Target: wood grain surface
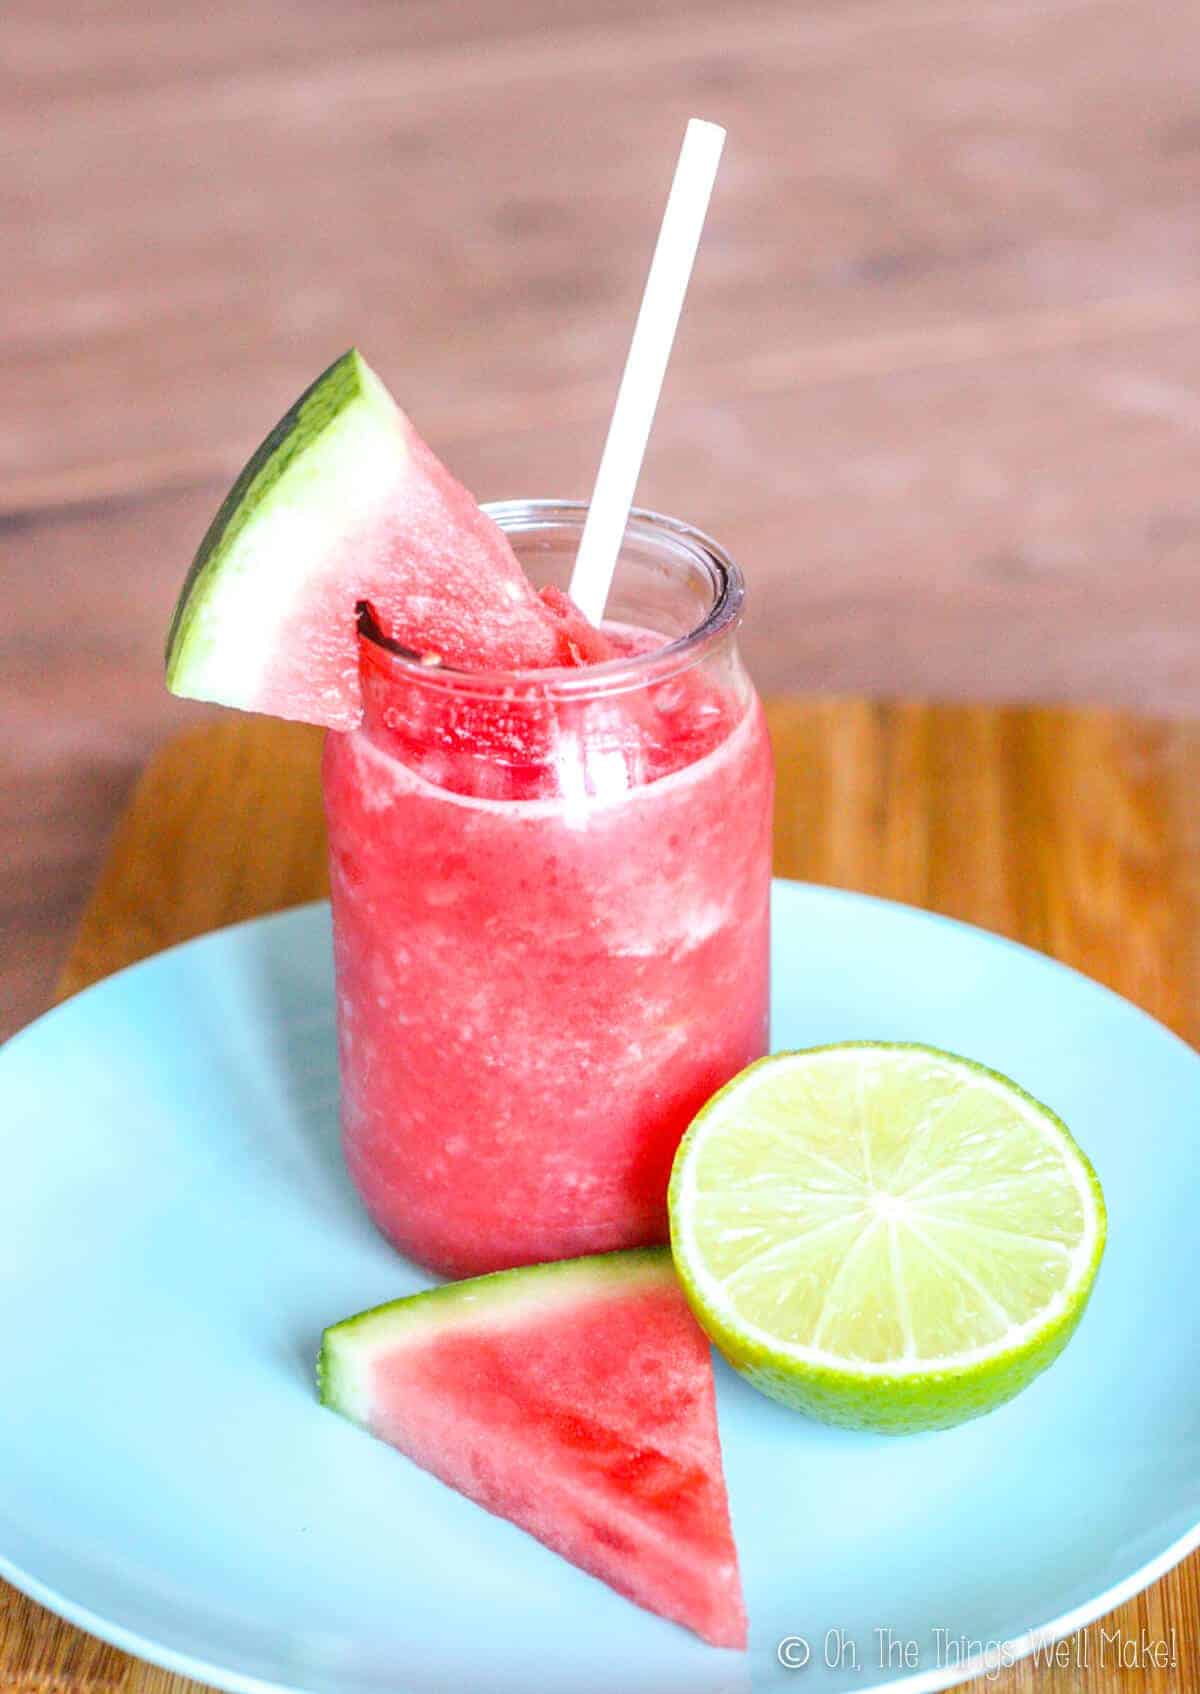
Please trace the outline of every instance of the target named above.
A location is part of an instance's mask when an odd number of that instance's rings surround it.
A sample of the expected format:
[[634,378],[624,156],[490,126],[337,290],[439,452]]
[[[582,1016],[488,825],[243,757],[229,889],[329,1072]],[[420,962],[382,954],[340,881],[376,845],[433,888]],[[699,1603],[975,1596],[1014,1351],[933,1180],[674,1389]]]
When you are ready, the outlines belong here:
[[[1128,995],[1193,1043],[1200,1039],[1200,731],[1114,713],[777,699],[769,708],[779,776],[775,864],[781,874],[882,894],[970,920],[1044,949]],[[231,716],[170,743],[144,773],[114,840],[59,986],[64,996],[128,963],[203,931],[315,897],[327,886],[318,785],[319,733],[298,726]],[[984,1686],[1015,1694],[1180,1694],[1200,1682],[1200,1558],[1199,1554],[1070,1644],[1071,1664],[1056,1668],[1025,1661]],[[197,1687],[101,1645],[0,1585],[0,1694],[186,1694]],[[1174,1666],[1120,1668],[1100,1629],[1174,1644]]]
[[1196,101],[1200,14],[1189,0],[693,0],[6,0],[0,37],[0,217],[5,228],[0,526],[0,1036],[43,1008],[118,809],[149,752],[184,720],[161,687],[161,645],[171,605],[198,539],[237,467],[295,394],[351,340],[375,361],[433,445],[482,498],[589,490],[683,120],[695,111],[728,125],[729,143],[640,493],[710,530],[743,562],[751,586],[745,651],[760,688],[1002,700],[1071,699],[1200,716],[1200,239],[1200,122]]

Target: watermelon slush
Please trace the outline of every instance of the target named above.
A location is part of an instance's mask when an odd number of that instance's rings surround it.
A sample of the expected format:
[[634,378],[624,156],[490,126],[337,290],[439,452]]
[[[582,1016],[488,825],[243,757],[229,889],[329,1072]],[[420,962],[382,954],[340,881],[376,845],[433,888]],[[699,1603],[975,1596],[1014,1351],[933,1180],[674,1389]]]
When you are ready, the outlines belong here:
[[[772,766],[761,708],[736,654],[741,577],[715,545],[680,525],[646,515],[634,520],[614,588],[609,660],[582,669],[489,676],[422,666],[365,618],[359,647],[365,711],[361,729],[328,737],[325,759],[345,1152],[350,1173],[376,1225],[403,1254],[452,1277],[667,1239],[666,1187],[675,1147],[695,1111],[725,1081],[766,1050]],[[582,510],[540,502],[493,509],[535,583],[562,583],[578,540]]]

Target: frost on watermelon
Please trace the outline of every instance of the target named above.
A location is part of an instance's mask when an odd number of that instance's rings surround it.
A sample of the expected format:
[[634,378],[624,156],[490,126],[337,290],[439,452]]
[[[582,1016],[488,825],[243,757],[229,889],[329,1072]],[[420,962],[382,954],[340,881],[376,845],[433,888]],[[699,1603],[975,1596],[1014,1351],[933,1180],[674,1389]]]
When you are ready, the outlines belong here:
[[746,1623],[721,1461],[709,1345],[682,1297],[667,1248],[602,1255],[504,1272],[442,1287],[366,1312],[326,1331],[317,1368],[322,1400],[492,1512],[506,1518],[634,1602],[689,1627],[716,1646],[745,1647]]
[[370,602],[381,629],[405,646],[459,668],[485,671],[580,663],[579,651],[556,611],[535,594],[504,535],[434,456],[356,349],[336,362],[303,394],[247,463],[206,533],[181,592],[167,643],[167,682],[177,694],[349,730],[362,719],[355,609]]

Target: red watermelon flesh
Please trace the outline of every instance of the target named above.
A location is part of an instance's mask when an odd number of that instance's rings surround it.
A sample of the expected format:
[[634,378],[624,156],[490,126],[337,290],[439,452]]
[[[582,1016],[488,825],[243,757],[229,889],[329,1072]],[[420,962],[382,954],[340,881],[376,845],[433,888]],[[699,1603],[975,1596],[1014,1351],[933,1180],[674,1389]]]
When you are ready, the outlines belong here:
[[567,655],[561,662],[577,665],[589,665],[603,662],[619,656],[619,648],[609,634],[593,625],[562,590],[552,584],[541,590],[541,600],[558,622]]
[[347,730],[362,717],[356,611],[369,601],[383,630],[406,646],[456,668],[488,671],[572,666],[582,662],[583,620],[536,595],[504,535],[422,441],[374,372],[353,349],[332,365],[293,406],[247,463],[206,533],[181,592],[168,638],[167,683],[178,694]]
[[[408,423],[409,447],[402,488],[398,487],[393,508],[382,515],[371,532],[346,548],[358,565],[348,564],[348,573],[360,576],[354,599],[370,602],[381,630],[418,654],[436,654],[446,666],[475,671],[570,666],[580,662],[574,649],[577,626],[535,592],[502,530],[487,516]],[[567,608],[586,629],[592,629],[568,601]]]
[[327,1331],[319,1371],[324,1400],[493,1513],[509,1520],[636,1603],[692,1629],[714,1645],[743,1648],[746,1622],[722,1468],[709,1344],[686,1306],[665,1248],[537,1266],[457,1283],[370,1312]]
[[[264,674],[259,710],[287,717],[310,716],[310,701],[329,702],[322,720],[334,727],[351,727],[361,715],[356,620],[356,605],[369,602],[380,630],[412,651],[463,671],[502,671],[575,666],[581,662],[578,645],[564,619],[533,590],[504,534],[409,426],[409,450],[403,475],[385,509],[346,541],[341,555],[322,584],[283,623],[278,662]],[[292,654],[305,654],[300,694]]]

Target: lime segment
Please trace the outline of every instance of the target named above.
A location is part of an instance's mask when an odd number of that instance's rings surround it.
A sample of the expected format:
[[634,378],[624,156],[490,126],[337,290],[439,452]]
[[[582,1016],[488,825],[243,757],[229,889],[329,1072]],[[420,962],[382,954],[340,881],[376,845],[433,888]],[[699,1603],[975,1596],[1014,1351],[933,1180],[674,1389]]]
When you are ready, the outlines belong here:
[[901,1430],[940,1427],[977,1415],[1017,1393],[1062,1350],[1082,1315],[1105,1243],[1105,1209],[1096,1173],[1057,1117],[1004,1077],[959,1057],[921,1046],[860,1043],[772,1056],[742,1073],[701,1111],[678,1150],[670,1193],[672,1242],[680,1277],[698,1318],[731,1362],[771,1395],[826,1419],[851,1426]]

